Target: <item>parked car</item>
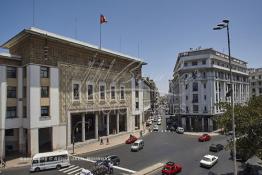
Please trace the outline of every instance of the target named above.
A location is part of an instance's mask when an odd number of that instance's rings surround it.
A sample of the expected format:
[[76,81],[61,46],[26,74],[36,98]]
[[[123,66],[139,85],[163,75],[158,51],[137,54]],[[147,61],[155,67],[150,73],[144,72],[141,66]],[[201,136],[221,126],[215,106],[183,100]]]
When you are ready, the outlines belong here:
[[211,144],[209,148],[210,151],[214,152],[218,152],[224,149],[224,146],[221,144]]
[[176,131],[176,127],[174,126],[170,126],[169,130],[172,131]]
[[138,140],[135,142],[134,143],[131,147],[131,151],[140,151],[138,150],[143,149],[144,145],[144,141],[140,139],[141,140]]
[[161,125],[161,121],[159,121],[158,120],[157,125]]
[[79,175],[93,175],[93,173],[87,169],[82,168],[82,169]]
[[205,167],[211,168],[218,160],[218,157],[213,155],[206,155],[201,159],[200,163],[200,166]]
[[158,125],[154,125],[153,127],[153,131],[158,131],[159,127],[158,129]]
[[125,142],[126,144],[130,144],[134,143],[137,139],[138,138],[132,135],[130,135],[130,136]]
[[182,127],[177,127],[176,132],[180,134],[183,134],[184,132],[184,128]]
[[155,122],[157,122],[157,118],[155,116],[154,121]]
[[162,174],[165,175],[172,175],[178,173],[182,171],[182,166],[173,162],[169,161],[170,162],[167,162],[164,166],[162,170]]
[[113,164],[114,165],[119,165],[120,163],[120,158],[118,156],[114,155],[109,155],[111,156],[107,156],[106,155],[105,160],[111,161]]
[[203,134],[203,135],[198,138],[198,139],[200,142],[209,141],[211,138],[211,136],[207,134]]

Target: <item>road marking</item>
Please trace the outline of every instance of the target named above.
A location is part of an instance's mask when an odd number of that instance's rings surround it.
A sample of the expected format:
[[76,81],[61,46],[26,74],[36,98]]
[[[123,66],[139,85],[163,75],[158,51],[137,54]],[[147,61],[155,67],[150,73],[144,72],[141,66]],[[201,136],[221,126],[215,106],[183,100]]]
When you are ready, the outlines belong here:
[[[137,172],[126,168],[125,168],[117,166],[113,166],[113,168],[124,171],[131,173],[135,173]],[[86,161],[94,163],[97,161],[95,161],[84,158],[71,155],[69,155],[80,160]]]
[[73,175],[80,175],[80,172],[77,173]]
[[65,168],[63,168],[57,171],[63,171],[69,169],[73,167],[75,167],[75,165],[70,165],[69,167]]
[[61,171],[65,173],[66,173],[76,169],[80,167],[78,166],[75,167],[70,169],[69,169],[65,171]]
[[78,172],[76,171],[81,171],[83,169],[81,168],[76,170],[75,170],[69,173],[67,173],[68,175]]

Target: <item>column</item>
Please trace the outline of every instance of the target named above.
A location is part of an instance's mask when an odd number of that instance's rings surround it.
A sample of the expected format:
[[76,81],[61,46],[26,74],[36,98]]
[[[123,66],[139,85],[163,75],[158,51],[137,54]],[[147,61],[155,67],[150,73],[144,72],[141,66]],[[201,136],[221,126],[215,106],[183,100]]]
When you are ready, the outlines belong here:
[[6,96],[7,98],[6,89],[7,84],[6,81],[6,66],[0,65],[0,117],[1,115],[0,120],[0,157],[5,157],[5,140],[4,142],[5,134],[5,125],[6,107]]
[[85,140],[85,115],[86,114],[82,113],[82,142],[86,141]]
[[190,131],[192,131],[192,126],[191,119],[193,118],[189,117],[189,119]]
[[109,134],[109,113],[108,111],[106,118],[107,116],[107,137]]
[[204,117],[202,117],[202,132],[204,132]]
[[25,151],[25,141],[23,128],[21,128],[23,127],[19,128],[19,151],[20,153],[24,153]]
[[117,125],[115,126],[117,126],[116,131],[117,135],[119,132],[119,111],[117,111],[116,120],[117,124],[116,122]]
[[95,114],[95,138],[98,139],[98,119],[99,115],[97,111]]
[[182,126],[186,131],[186,118],[184,117],[181,118]]

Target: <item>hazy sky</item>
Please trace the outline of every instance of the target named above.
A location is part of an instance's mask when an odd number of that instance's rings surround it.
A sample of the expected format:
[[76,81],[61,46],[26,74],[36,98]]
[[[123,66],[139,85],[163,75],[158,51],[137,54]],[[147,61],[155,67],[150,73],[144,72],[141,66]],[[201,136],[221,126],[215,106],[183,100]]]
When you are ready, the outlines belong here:
[[[177,54],[190,48],[196,48],[200,46],[203,48],[212,48],[227,53],[227,48],[226,31],[213,31],[212,28],[223,19],[227,17],[230,21],[231,37],[231,52],[233,56],[247,61],[249,67],[262,67],[262,57],[260,53],[262,49],[262,0],[92,0],[35,0],[35,24],[34,26],[51,32],[81,40],[95,45],[99,45],[99,14],[101,13],[106,16],[108,23],[102,26],[102,47],[122,52],[129,55],[139,57],[148,63],[143,69],[143,76],[149,76],[155,80],[161,92],[164,93],[168,91],[168,81],[172,76],[172,72],[176,62]],[[33,24],[33,0],[0,0],[0,42],[1,44],[25,28],[30,28]]]

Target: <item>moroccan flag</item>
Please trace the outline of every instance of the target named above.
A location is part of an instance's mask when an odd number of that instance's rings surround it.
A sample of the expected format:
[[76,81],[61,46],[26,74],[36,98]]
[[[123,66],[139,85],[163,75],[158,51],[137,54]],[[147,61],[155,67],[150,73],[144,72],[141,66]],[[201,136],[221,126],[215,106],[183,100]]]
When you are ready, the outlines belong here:
[[100,18],[100,24],[106,23],[107,21],[105,17],[105,15],[104,17],[101,13]]

